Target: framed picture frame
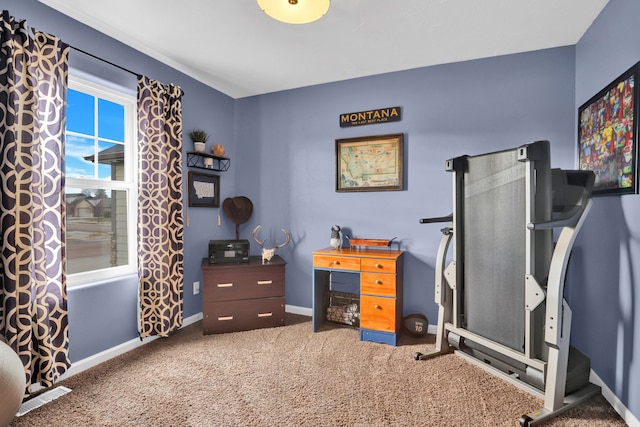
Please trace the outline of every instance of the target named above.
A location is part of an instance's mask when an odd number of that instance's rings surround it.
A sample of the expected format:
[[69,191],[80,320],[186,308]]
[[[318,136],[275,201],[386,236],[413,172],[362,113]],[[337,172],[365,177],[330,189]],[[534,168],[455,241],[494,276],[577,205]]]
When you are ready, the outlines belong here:
[[188,201],[189,207],[219,207],[220,203],[220,195],[219,175],[215,175],[204,173],[188,171]]
[[404,179],[403,134],[391,134],[340,139],[336,139],[336,192],[396,191],[404,189]]
[[578,108],[578,164],[580,170],[592,170],[596,174],[593,195],[621,194],[636,194],[638,190],[637,180],[638,176],[637,168],[638,136],[637,130],[638,98],[638,71],[640,62],[629,69]]

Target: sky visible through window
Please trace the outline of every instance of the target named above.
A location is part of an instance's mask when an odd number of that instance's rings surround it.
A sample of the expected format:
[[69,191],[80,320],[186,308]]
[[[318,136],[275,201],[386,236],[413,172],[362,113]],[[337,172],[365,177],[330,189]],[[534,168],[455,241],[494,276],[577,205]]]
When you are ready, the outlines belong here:
[[114,146],[124,142],[124,107],[119,104],[74,90],[69,88],[67,98],[67,131],[75,133],[66,135],[66,175],[72,178],[111,179],[111,169],[109,165],[98,164],[97,176],[95,169],[95,163],[85,158],[89,156],[99,156],[99,153]]
[[133,178],[132,163],[126,161],[125,140],[130,145],[132,136],[131,117],[124,117],[132,111],[132,101],[93,84],[78,82],[78,86],[68,90],[67,98],[65,153],[65,173],[67,178],[65,187],[67,272],[73,285],[115,277],[135,271],[135,260],[129,255],[135,253],[130,247],[135,248],[135,235],[130,228],[131,221],[128,216],[131,200],[135,195]]

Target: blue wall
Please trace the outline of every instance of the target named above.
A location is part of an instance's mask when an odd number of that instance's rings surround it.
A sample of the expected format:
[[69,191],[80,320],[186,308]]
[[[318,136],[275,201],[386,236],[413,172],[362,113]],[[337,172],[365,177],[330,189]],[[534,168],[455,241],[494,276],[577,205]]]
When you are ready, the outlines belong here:
[[[552,158],[558,167],[574,167],[574,47],[566,47],[523,54],[411,70],[242,99],[236,101],[236,190],[254,200],[255,209],[251,227],[259,222],[277,239],[280,227],[290,229],[294,238],[294,244],[279,250],[287,261],[287,304],[311,307],[312,251],[328,246],[331,226],[336,224],[349,229],[352,236],[375,238],[396,238],[406,253],[404,313],[420,312],[436,320],[436,306],[433,301],[434,263],[443,224],[419,225],[419,218],[447,215],[452,211],[451,175],[444,168],[447,159],[464,154],[474,154],[513,147],[539,139],[552,140]],[[335,139],[388,133],[404,133],[405,140],[406,191],[363,193],[335,193]],[[400,122],[345,128],[339,128],[339,115],[343,113],[401,105],[403,117]]]
[[[444,171],[444,160],[464,154],[475,154],[518,146],[539,139],[551,140],[552,167],[575,168],[577,107],[640,58],[640,45],[634,17],[640,16],[640,4],[634,0],[612,0],[581,41],[573,46],[411,70],[234,100],[33,0],[0,0],[1,6],[36,28],[53,33],[72,45],[163,82],[179,84],[184,90],[184,130],[203,127],[212,134],[211,143],[223,143],[232,162],[230,170],[221,174],[221,198],[243,195],[252,199],[255,210],[250,222],[241,226],[241,238],[250,238],[250,230],[259,223],[271,244],[282,239],[280,228],[291,230],[293,242],[278,251],[287,261],[287,305],[311,307],[311,251],[328,246],[331,225],[339,224],[356,237],[396,238],[408,255],[405,264],[405,314],[419,311],[436,320],[436,306],[433,302],[434,264],[442,225],[419,225],[418,219],[451,213],[451,175]],[[632,358],[639,345],[636,310],[640,298],[635,290],[638,272],[638,196],[598,197],[578,241],[568,275],[568,295],[574,314],[572,342],[592,358],[593,369],[636,416],[640,415],[640,383],[640,364]],[[69,289],[71,358],[74,362],[136,338],[136,278]],[[335,139],[388,133],[404,133],[406,191],[366,193],[335,193]],[[206,255],[207,240],[233,238],[235,226],[222,214],[222,226],[216,226],[216,209],[191,208],[185,235],[185,318],[201,312],[200,296],[192,296],[191,283],[200,279],[199,260]],[[402,122],[342,129],[337,121],[341,113],[402,105]],[[191,144],[185,139],[185,152]]]
[[[577,241],[572,260],[569,297],[574,311],[573,341],[591,357],[592,368],[622,402],[636,417],[640,418],[640,317],[640,305],[640,216],[640,197],[636,195],[595,197],[593,208]],[[576,93],[575,110],[640,59],[640,34],[637,29],[640,15],[640,3],[636,0],[611,0],[576,46]]]

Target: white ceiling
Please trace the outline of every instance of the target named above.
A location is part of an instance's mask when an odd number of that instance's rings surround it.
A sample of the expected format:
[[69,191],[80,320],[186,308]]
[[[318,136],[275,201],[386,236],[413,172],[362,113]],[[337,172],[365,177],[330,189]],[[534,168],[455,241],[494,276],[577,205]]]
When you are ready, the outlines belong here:
[[260,10],[255,0],[120,0],[98,1],[76,0],[39,0],[45,4],[90,26],[234,98],[238,98],[347,79],[433,65],[576,44],[609,0],[333,0],[327,14],[320,21],[299,25],[284,24],[269,17]]

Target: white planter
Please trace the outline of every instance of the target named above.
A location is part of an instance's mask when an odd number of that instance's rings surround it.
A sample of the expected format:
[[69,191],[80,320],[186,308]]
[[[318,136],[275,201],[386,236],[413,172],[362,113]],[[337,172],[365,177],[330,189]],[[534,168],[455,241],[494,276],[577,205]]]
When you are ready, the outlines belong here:
[[196,152],[204,152],[205,147],[205,143],[203,142],[194,142],[194,148]]

